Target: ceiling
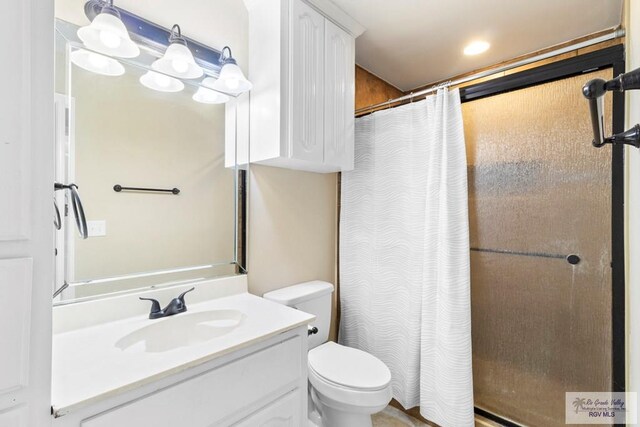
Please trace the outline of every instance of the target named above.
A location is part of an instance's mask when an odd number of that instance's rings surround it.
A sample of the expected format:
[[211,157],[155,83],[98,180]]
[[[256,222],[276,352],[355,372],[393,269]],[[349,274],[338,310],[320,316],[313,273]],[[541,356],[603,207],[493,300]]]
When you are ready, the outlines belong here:
[[[621,23],[623,0],[392,0],[332,0],[367,29],[356,41],[356,63],[405,92],[423,85],[445,79],[599,31],[617,26]],[[487,40],[492,46],[487,52],[476,56],[465,56],[461,53],[465,45],[477,39]]]

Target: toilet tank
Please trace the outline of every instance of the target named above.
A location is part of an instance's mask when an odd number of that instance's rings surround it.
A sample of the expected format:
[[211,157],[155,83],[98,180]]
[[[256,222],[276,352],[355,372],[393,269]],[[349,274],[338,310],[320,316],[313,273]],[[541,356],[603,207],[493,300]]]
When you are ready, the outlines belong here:
[[317,333],[309,336],[309,347],[310,349],[324,343],[328,340],[329,330],[331,319],[332,293],[334,289],[333,284],[323,281],[312,281],[290,286],[266,293],[262,296],[266,299],[315,315],[316,319],[311,325],[318,329]]

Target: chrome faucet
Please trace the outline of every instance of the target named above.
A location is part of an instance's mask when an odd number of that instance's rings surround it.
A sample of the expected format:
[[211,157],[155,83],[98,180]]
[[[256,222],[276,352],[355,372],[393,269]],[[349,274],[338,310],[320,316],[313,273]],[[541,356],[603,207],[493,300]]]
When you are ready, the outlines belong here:
[[192,287],[192,288],[182,293],[177,297],[171,300],[171,302],[163,309],[160,308],[160,303],[156,299],[139,297],[140,300],[146,300],[152,302],[151,310],[149,315],[149,319],[156,319],[165,317],[173,315],[187,311],[187,307],[184,298],[185,294],[194,290],[196,288]]

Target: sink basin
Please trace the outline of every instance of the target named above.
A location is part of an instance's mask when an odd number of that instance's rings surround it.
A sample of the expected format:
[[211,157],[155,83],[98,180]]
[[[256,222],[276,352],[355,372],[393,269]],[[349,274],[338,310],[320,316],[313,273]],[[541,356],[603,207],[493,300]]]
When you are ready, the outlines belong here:
[[196,345],[206,342],[229,333],[242,324],[247,315],[237,310],[212,310],[193,313],[183,313],[157,320],[149,320],[149,324],[126,335],[116,342],[116,347],[123,351],[145,353],[159,353]]

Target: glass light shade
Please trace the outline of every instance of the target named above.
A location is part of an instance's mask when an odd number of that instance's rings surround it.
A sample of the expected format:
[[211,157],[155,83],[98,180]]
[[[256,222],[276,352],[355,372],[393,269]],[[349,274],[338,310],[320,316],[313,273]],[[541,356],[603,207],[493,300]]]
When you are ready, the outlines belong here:
[[88,48],[112,56],[127,58],[137,57],[140,53],[138,45],[130,39],[129,34],[120,18],[112,13],[102,12],[94,18],[90,25],[82,27],[76,32],[78,36]]
[[[225,103],[229,100],[229,96],[219,92],[203,87],[199,87],[195,94],[192,97],[194,101],[207,104],[220,104]],[[216,80],[210,77],[207,77],[202,81],[202,85],[211,87]]]
[[72,52],[70,56],[71,62],[80,67],[88,71],[107,76],[119,76],[125,74],[125,69],[123,65],[116,60],[98,53],[82,49],[80,49]]
[[222,67],[219,77],[212,86],[215,90],[233,94],[239,94],[248,91],[252,88],[252,83],[246,79],[240,67],[236,64],[234,60],[228,60]]
[[153,62],[152,68],[158,71],[180,78],[192,79],[201,77],[204,73],[203,69],[197,65],[191,52],[186,45],[179,42],[175,42],[170,44],[162,58]]
[[178,92],[184,90],[184,83],[177,79],[158,73],[152,71],[148,71],[144,75],[140,77],[139,81],[146,87],[157,91],[166,92]]

